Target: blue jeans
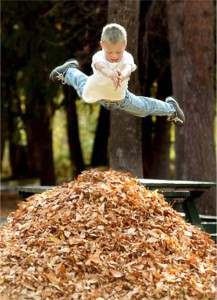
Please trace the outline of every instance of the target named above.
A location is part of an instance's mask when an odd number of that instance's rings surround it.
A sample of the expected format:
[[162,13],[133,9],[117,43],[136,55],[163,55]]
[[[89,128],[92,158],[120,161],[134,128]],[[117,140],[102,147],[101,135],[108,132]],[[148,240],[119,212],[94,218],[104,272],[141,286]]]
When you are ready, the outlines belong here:
[[[164,116],[168,116],[175,112],[175,108],[170,104],[166,102],[152,98],[141,96],[137,96],[132,93],[127,89],[126,94],[124,99],[118,102],[107,102],[103,100],[98,101],[102,106],[109,110],[119,109],[127,112],[134,116],[141,117],[145,117],[149,115]],[[76,68],[69,68],[65,76],[65,80],[67,84],[74,87],[80,97],[82,98],[82,95],[88,76]]]

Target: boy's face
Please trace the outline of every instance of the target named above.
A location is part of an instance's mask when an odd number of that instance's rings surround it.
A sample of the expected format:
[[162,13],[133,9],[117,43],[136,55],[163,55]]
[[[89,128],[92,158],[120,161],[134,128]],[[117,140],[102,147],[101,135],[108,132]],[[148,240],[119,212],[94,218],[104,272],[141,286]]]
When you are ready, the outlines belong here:
[[103,42],[101,40],[100,44],[105,53],[105,56],[108,61],[114,63],[120,62],[123,56],[123,53],[126,48],[126,43],[124,42],[119,42],[115,44],[114,44]]

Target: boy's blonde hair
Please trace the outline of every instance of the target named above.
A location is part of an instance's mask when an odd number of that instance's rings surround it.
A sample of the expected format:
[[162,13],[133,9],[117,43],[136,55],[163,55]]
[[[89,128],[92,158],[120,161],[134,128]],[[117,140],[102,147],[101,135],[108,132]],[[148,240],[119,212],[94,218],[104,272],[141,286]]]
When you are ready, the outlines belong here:
[[114,44],[118,43],[119,42],[127,42],[127,33],[124,27],[120,25],[115,23],[112,23],[105,26],[102,31],[101,40],[103,42]]

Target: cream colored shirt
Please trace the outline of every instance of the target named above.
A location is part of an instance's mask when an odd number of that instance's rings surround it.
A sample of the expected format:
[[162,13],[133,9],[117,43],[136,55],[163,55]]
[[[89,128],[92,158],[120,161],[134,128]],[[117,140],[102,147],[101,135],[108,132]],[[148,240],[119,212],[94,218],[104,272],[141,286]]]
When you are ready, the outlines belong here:
[[102,62],[106,64],[111,70],[116,70],[116,69],[121,71],[125,64],[132,64],[132,71],[136,71],[136,65],[134,64],[134,60],[132,55],[126,51],[124,51],[123,56],[121,61],[117,63],[111,63],[106,60],[104,51],[102,50],[93,55],[92,62],[93,75],[89,76],[85,85],[84,91],[83,92],[82,97],[85,102],[91,103],[96,102],[100,100],[114,100],[119,101],[125,98],[126,89],[128,88],[128,84],[129,78],[125,79],[121,84],[121,87],[119,87],[115,90],[114,84],[112,80],[102,74],[102,73],[95,69],[94,65],[98,62]]

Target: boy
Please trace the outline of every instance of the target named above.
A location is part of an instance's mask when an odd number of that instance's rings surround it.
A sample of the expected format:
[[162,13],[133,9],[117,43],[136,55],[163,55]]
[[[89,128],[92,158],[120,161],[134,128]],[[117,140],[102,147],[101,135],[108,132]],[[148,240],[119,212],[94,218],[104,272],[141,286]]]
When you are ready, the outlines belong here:
[[167,120],[172,122],[178,126],[182,126],[185,121],[185,116],[174,97],[167,97],[166,102],[152,98],[135,95],[128,90],[128,83],[131,74],[136,68],[132,55],[125,50],[127,45],[127,34],[125,28],[118,24],[113,23],[105,26],[102,32],[100,44],[102,50],[97,52],[93,57],[92,60],[93,75],[87,76],[78,69],[78,63],[75,59],[70,59],[62,65],[55,68],[50,74],[50,80],[54,82],[60,81],[64,84],[72,85],[76,90],[79,96],[86,102],[90,103],[98,101],[101,105],[110,110],[115,109],[120,109],[138,117],[145,117],[149,115],[164,116],[168,116]]

